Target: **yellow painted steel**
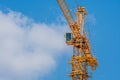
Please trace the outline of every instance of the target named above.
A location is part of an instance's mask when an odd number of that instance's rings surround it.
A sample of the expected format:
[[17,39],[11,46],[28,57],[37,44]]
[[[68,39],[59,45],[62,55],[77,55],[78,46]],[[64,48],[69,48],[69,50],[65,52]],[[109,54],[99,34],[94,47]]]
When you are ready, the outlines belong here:
[[67,45],[72,45],[73,47],[73,52],[72,61],[68,63],[71,65],[72,69],[71,73],[68,75],[70,76],[72,80],[86,80],[91,77],[88,73],[88,66],[92,67],[91,68],[91,70],[95,70],[98,65],[97,59],[91,54],[91,50],[90,46],[89,41],[86,36],[86,34],[84,29],[85,25],[84,27],[84,21],[87,14],[87,12],[84,7],[78,7],[78,9],[76,13],[76,16],[77,18],[75,22],[72,16],[65,0],[57,0],[64,15],[65,16],[73,35],[73,39],[72,40],[68,42],[66,40]]

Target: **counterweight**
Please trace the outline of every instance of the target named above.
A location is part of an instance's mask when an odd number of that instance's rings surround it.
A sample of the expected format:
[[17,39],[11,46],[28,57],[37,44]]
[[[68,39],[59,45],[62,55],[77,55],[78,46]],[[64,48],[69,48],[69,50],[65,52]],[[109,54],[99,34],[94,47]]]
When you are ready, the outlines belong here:
[[69,45],[73,46],[73,52],[72,61],[68,63],[71,64],[72,68],[72,70],[70,74],[69,75],[72,79],[73,80],[86,80],[91,77],[88,73],[88,66],[92,67],[91,68],[91,70],[95,70],[98,65],[97,59],[91,54],[91,50],[90,46],[89,41],[86,36],[86,33],[84,27],[85,27],[84,23],[85,25],[85,18],[87,14],[87,12],[85,8],[83,7],[78,7],[78,10],[76,12],[76,20],[75,22],[71,14],[70,9],[69,9],[67,4],[65,0],[57,0],[64,15],[65,16],[70,28],[72,32],[73,33],[66,33],[66,41],[67,45]]

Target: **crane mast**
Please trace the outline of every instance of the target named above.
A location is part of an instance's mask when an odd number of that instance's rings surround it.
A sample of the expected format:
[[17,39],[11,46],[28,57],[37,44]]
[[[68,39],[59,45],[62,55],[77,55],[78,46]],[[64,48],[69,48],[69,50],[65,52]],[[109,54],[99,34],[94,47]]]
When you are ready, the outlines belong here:
[[78,9],[76,13],[76,20],[75,22],[71,14],[70,9],[69,9],[67,4],[65,0],[57,0],[60,7],[67,21],[72,32],[73,33],[66,33],[66,44],[69,45],[73,46],[73,53],[72,60],[68,63],[71,65],[72,69],[70,74],[68,75],[70,76],[72,80],[89,80],[87,79],[91,77],[88,73],[88,66],[92,67],[91,68],[91,70],[95,70],[98,65],[97,59],[91,54],[91,50],[89,42],[89,40],[88,40],[84,29],[85,25],[84,26],[85,22],[85,18],[87,14],[87,12],[84,7],[78,7]]

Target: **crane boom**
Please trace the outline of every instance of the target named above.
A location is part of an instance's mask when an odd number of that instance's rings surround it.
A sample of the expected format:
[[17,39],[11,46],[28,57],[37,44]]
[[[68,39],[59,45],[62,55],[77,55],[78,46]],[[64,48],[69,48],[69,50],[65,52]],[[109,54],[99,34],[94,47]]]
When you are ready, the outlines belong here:
[[83,27],[84,24],[83,24],[85,16],[86,14],[87,16],[87,13],[84,7],[80,7],[78,8],[78,12],[76,12],[77,19],[75,22],[69,8],[68,7],[68,6],[65,0],[57,0],[60,7],[67,21],[74,36],[74,38],[80,38],[80,32],[82,33],[81,35],[83,35],[83,33],[84,31],[82,30],[84,30]]
[[72,16],[67,4],[65,0],[57,0],[60,6],[60,7],[62,10],[64,14],[64,16],[65,16],[67,21],[69,25],[76,23],[75,22]]
[[80,33],[80,25],[78,28],[75,21],[74,20],[69,8],[68,7],[68,6],[65,0],[57,0],[64,15],[69,25],[72,32],[74,36],[75,37],[76,37],[80,36],[79,31]]

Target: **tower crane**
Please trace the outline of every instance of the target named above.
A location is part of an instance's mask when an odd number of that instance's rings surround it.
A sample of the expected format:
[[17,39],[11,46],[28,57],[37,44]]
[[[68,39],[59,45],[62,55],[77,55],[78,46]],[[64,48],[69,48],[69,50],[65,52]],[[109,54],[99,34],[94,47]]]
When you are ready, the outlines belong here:
[[87,38],[86,33],[84,27],[85,29],[85,18],[87,14],[87,12],[85,8],[85,7],[80,6],[80,7],[77,8],[76,16],[76,20],[74,20],[74,19],[67,4],[65,0],[57,0],[58,3],[67,21],[72,32],[73,33],[66,33],[66,43],[69,47],[70,45],[73,46],[73,53],[72,60],[68,63],[71,65],[72,69],[70,74],[68,75],[70,76],[72,80],[89,80],[87,79],[91,77],[88,73],[88,66],[92,67],[91,68],[91,70],[95,70],[98,65],[98,61],[97,60],[91,53],[91,49],[89,41]]

